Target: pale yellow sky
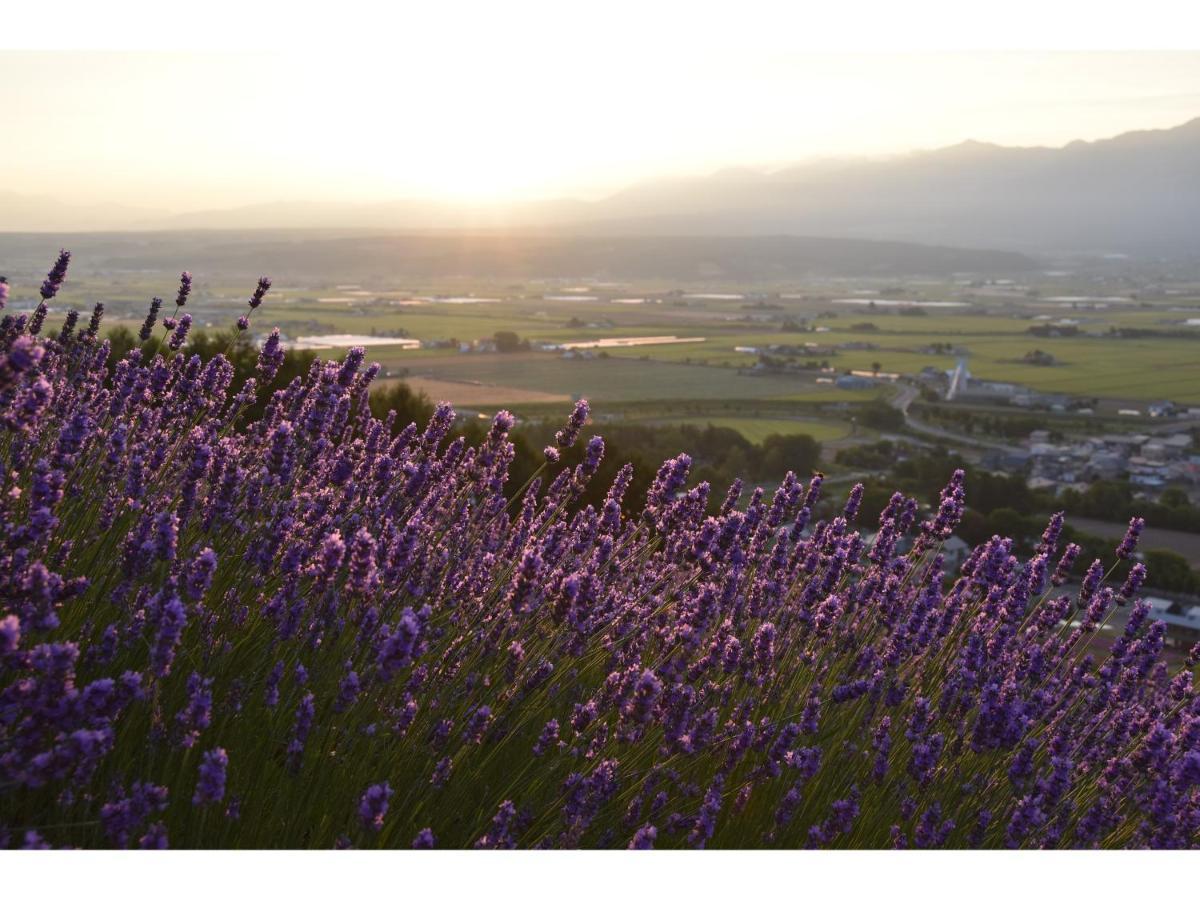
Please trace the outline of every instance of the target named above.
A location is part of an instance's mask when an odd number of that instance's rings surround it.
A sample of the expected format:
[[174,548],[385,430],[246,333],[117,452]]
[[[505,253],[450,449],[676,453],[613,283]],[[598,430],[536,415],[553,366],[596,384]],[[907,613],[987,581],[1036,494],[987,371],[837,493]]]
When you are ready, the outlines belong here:
[[375,201],[414,196],[482,201],[557,196],[597,196],[635,180],[743,165],[768,167],[820,156],[888,154],[976,139],[1008,144],[1060,145],[1075,138],[1095,139],[1134,129],[1171,127],[1200,114],[1200,52],[783,53],[689,47],[685,42],[628,51],[581,37],[553,44],[474,41],[463,52],[417,42],[352,51],[340,44],[294,52],[0,52],[0,190],[179,211],[298,199]]

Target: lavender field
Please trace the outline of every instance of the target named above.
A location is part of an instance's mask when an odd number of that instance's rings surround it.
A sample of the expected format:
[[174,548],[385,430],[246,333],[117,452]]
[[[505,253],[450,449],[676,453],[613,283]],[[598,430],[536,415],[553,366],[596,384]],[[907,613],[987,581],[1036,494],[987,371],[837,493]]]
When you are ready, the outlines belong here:
[[[861,488],[852,489],[834,517],[818,521],[822,476],[790,473],[774,491],[692,482],[687,455],[664,461],[645,496],[631,496],[632,471],[623,469],[596,506],[581,499],[604,458],[603,438],[580,439],[590,410],[580,401],[529,483],[511,483],[513,416],[499,411],[481,443],[456,436],[449,406],[420,424],[373,417],[366,398],[377,371],[359,348],[283,384],[277,334],[262,346],[255,377],[241,382],[223,355],[206,362],[187,353],[189,275],[166,310],[153,304],[135,349],[112,361],[98,306],[89,323],[48,321],[47,307],[64,285],[70,257],[64,252],[47,276],[34,314],[3,317],[0,337],[0,845],[12,848],[1179,848],[1200,846],[1200,700],[1192,681],[1200,650],[1179,661],[1164,654],[1165,628],[1138,599],[1146,569],[1134,561],[1139,519],[1107,560],[1081,559],[1054,516],[1031,556],[997,535],[952,570],[939,552],[965,508],[963,473],[953,473],[935,510],[896,493],[878,523],[857,521]],[[269,280],[261,279],[228,342],[231,350],[270,309]],[[1099,628],[1118,606],[1132,606],[1124,632],[1101,640]]]

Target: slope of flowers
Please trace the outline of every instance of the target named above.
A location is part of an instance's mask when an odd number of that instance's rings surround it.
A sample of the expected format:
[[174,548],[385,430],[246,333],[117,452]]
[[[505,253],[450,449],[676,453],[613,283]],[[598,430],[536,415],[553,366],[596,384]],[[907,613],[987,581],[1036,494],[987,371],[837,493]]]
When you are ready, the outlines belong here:
[[[1144,568],[1111,588],[1099,561],[1086,570],[1080,592],[1061,592],[1078,548],[1058,548],[1061,517],[1054,518],[1033,558],[1017,559],[1011,541],[994,537],[951,573],[938,552],[964,508],[961,472],[925,521],[913,500],[896,494],[868,543],[855,526],[859,489],[832,521],[811,521],[822,480],[787,477],[774,493],[732,487],[716,515],[708,515],[709,485],[688,486],[689,457],[665,461],[643,503],[623,496],[631,473],[623,469],[600,509],[576,502],[605,451],[597,436],[574,468],[558,462],[588,418],[583,403],[563,428],[540,476],[516,492],[506,484],[512,417],[501,411],[479,447],[451,437],[454,413],[443,405],[423,427],[373,419],[364,399],[377,370],[355,349],[341,362],[316,363],[305,380],[273,384],[281,355],[275,336],[263,346],[257,379],[237,387],[222,356],[206,364],[183,353],[190,276],[184,275],[173,316],[159,329],[157,300],[141,335],[146,344],[108,370],[98,308],[89,325],[42,336],[46,307],[0,326],[0,841],[11,847],[1186,847],[1200,843],[1200,711],[1189,660],[1166,664],[1163,628],[1136,599]],[[1127,628],[1101,654],[1092,643],[1115,605],[1134,603]],[[67,274],[65,253],[41,289],[48,302]],[[244,330],[270,285],[263,279],[239,325]],[[266,395],[266,416],[249,422],[242,411]],[[1117,552],[1132,555],[1140,521]]]

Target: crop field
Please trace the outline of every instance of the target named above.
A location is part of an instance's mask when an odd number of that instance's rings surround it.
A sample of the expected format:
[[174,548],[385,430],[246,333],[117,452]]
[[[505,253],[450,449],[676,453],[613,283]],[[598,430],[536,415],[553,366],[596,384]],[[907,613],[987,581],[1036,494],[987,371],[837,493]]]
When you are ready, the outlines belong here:
[[819,390],[811,378],[799,376],[755,377],[719,367],[691,366],[648,360],[620,358],[602,359],[563,359],[553,354],[537,353],[506,354],[392,355],[383,347],[378,355],[387,366],[405,365],[410,376],[443,380],[452,379],[538,391],[549,391],[589,397],[604,412],[603,402],[694,400],[782,400],[801,393],[832,403],[855,397],[856,392],[835,389]]
[[[715,404],[708,416],[728,415],[727,402],[853,403],[888,395],[890,388],[849,392],[818,381],[846,371],[873,369],[912,375],[927,367],[950,370],[961,353],[976,377],[1019,384],[1041,391],[1140,404],[1169,399],[1184,405],[1200,405],[1200,327],[1181,324],[1200,315],[1200,297],[1185,293],[1143,301],[1093,303],[1086,298],[1120,296],[1120,292],[1079,276],[1053,276],[1021,286],[966,286],[953,280],[915,279],[901,287],[869,279],[815,279],[809,284],[772,285],[558,282],[510,284],[477,279],[366,281],[347,278],[326,283],[283,285],[275,291],[272,322],[290,339],[340,333],[402,337],[425,343],[425,349],[377,348],[371,353],[391,377],[410,376],[430,396],[475,406],[565,404],[571,397],[586,396],[605,412],[620,413],[625,405],[679,401]],[[81,296],[111,303],[109,324],[137,324],[140,303],[130,302],[131,292],[167,294],[170,280],[132,274],[104,277],[86,275],[63,307],[87,308]],[[456,344],[488,340],[498,332],[510,332],[535,345],[577,344],[669,336],[681,342],[593,348],[570,360],[551,350],[507,354],[458,352]],[[246,285],[216,277],[198,284],[193,301],[197,328],[219,327],[239,304]],[[788,373],[749,377],[761,352],[791,363]],[[1029,328],[1053,323],[1079,329],[1069,337],[1030,334]],[[1053,355],[1055,365],[1031,365],[1021,360],[1034,349]],[[1117,338],[1108,335],[1115,328],[1147,329],[1156,335]],[[925,306],[916,314],[899,304],[909,301],[962,306]],[[1061,296],[1085,298],[1074,303],[1047,299]],[[13,300],[27,305],[33,298],[17,293]],[[820,374],[814,368],[823,362],[834,371]]]
[[733,429],[753,443],[760,443],[770,435],[778,434],[783,435],[806,434],[821,442],[841,440],[852,432],[851,424],[828,420],[806,420],[735,416],[710,416],[698,415],[686,417],[669,417],[652,420],[658,424],[670,424],[707,425]]

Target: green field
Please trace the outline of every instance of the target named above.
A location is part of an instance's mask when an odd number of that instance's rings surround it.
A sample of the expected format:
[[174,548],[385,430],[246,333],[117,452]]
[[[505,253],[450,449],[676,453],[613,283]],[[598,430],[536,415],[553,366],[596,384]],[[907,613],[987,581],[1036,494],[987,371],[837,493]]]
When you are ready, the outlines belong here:
[[[401,335],[424,341],[476,341],[507,330],[536,343],[666,335],[702,338],[704,342],[608,349],[593,359],[564,359],[554,353],[481,354],[431,349],[371,348],[370,355],[392,375],[417,375],[435,397],[443,382],[471,383],[470,391],[453,391],[482,406],[539,399],[587,396],[602,410],[620,414],[629,404],[691,404],[682,414],[741,418],[738,400],[762,414],[761,404],[823,405],[862,402],[891,392],[886,386],[876,391],[842,391],[815,379],[878,365],[883,371],[913,375],[926,367],[952,369],[961,350],[974,376],[1025,385],[1037,390],[1137,404],[1166,399],[1200,406],[1200,339],[1200,328],[1180,323],[1200,316],[1200,298],[1193,293],[1094,308],[1049,302],[1045,296],[1126,294],[1128,290],[1075,275],[1035,278],[1018,289],[977,289],[951,279],[911,280],[897,296],[967,303],[966,307],[929,308],[924,315],[900,315],[894,306],[837,305],[836,299],[895,289],[896,284],[870,279],[820,279],[787,285],[671,284],[652,282],[593,290],[598,299],[574,303],[549,298],[572,290],[569,282],[509,284],[459,278],[419,284],[404,280],[363,282],[364,295],[352,295],[353,276],[318,284],[279,283],[255,318],[255,331],[277,324],[288,338],[332,333]],[[92,299],[109,303],[109,321],[137,322],[151,293],[171,298],[175,277],[131,274],[78,278],[62,303],[85,311]],[[217,327],[234,320],[252,283],[200,277],[189,306],[198,327]],[[737,348],[755,347],[794,364],[786,375],[747,375],[760,358]],[[1067,338],[1029,334],[1030,326],[1064,319],[1082,332]],[[471,295],[501,299],[498,303],[460,305],[428,302],[419,298]],[[1111,328],[1151,329],[1163,336],[1120,339],[1107,335]],[[1032,366],[1019,361],[1035,348],[1055,356],[1056,366]],[[816,344],[811,356],[801,357],[766,349],[774,345],[797,348]],[[635,305],[610,302],[625,297],[648,297],[651,302]],[[923,352],[934,342],[952,345],[948,353]],[[745,294],[741,297],[688,297],[688,293]],[[784,331],[784,322],[804,323],[808,331]],[[834,373],[800,368],[825,362]],[[767,418],[787,417],[790,411],[771,409]],[[318,303],[328,297],[347,297],[348,303]],[[870,344],[870,349],[841,349],[848,343]],[[1027,287],[1043,296],[1025,296]]]
[[779,434],[783,435],[808,434],[820,443],[843,439],[852,433],[850,422],[829,420],[801,420],[758,417],[716,416],[697,415],[689,417],[671,417],[653,420],[655,424],[712,426],[733,429],[753,443],[761,443],[770,435]]
[[799,375],[752,377],[736,369],[627,358],[595,359],[563,359],[551,353],[482,354],[431,354],[397,351],[389,354],[386,347],[371,356],[389,367],[405,367],[410,375],[436,379],[470,381],[493,385],[587,397],[600,409],[606,403],[683,400],[700,401],[771,400],[789,402],[856,402],[867,398],[869,393],[818,386],[811,377]]

